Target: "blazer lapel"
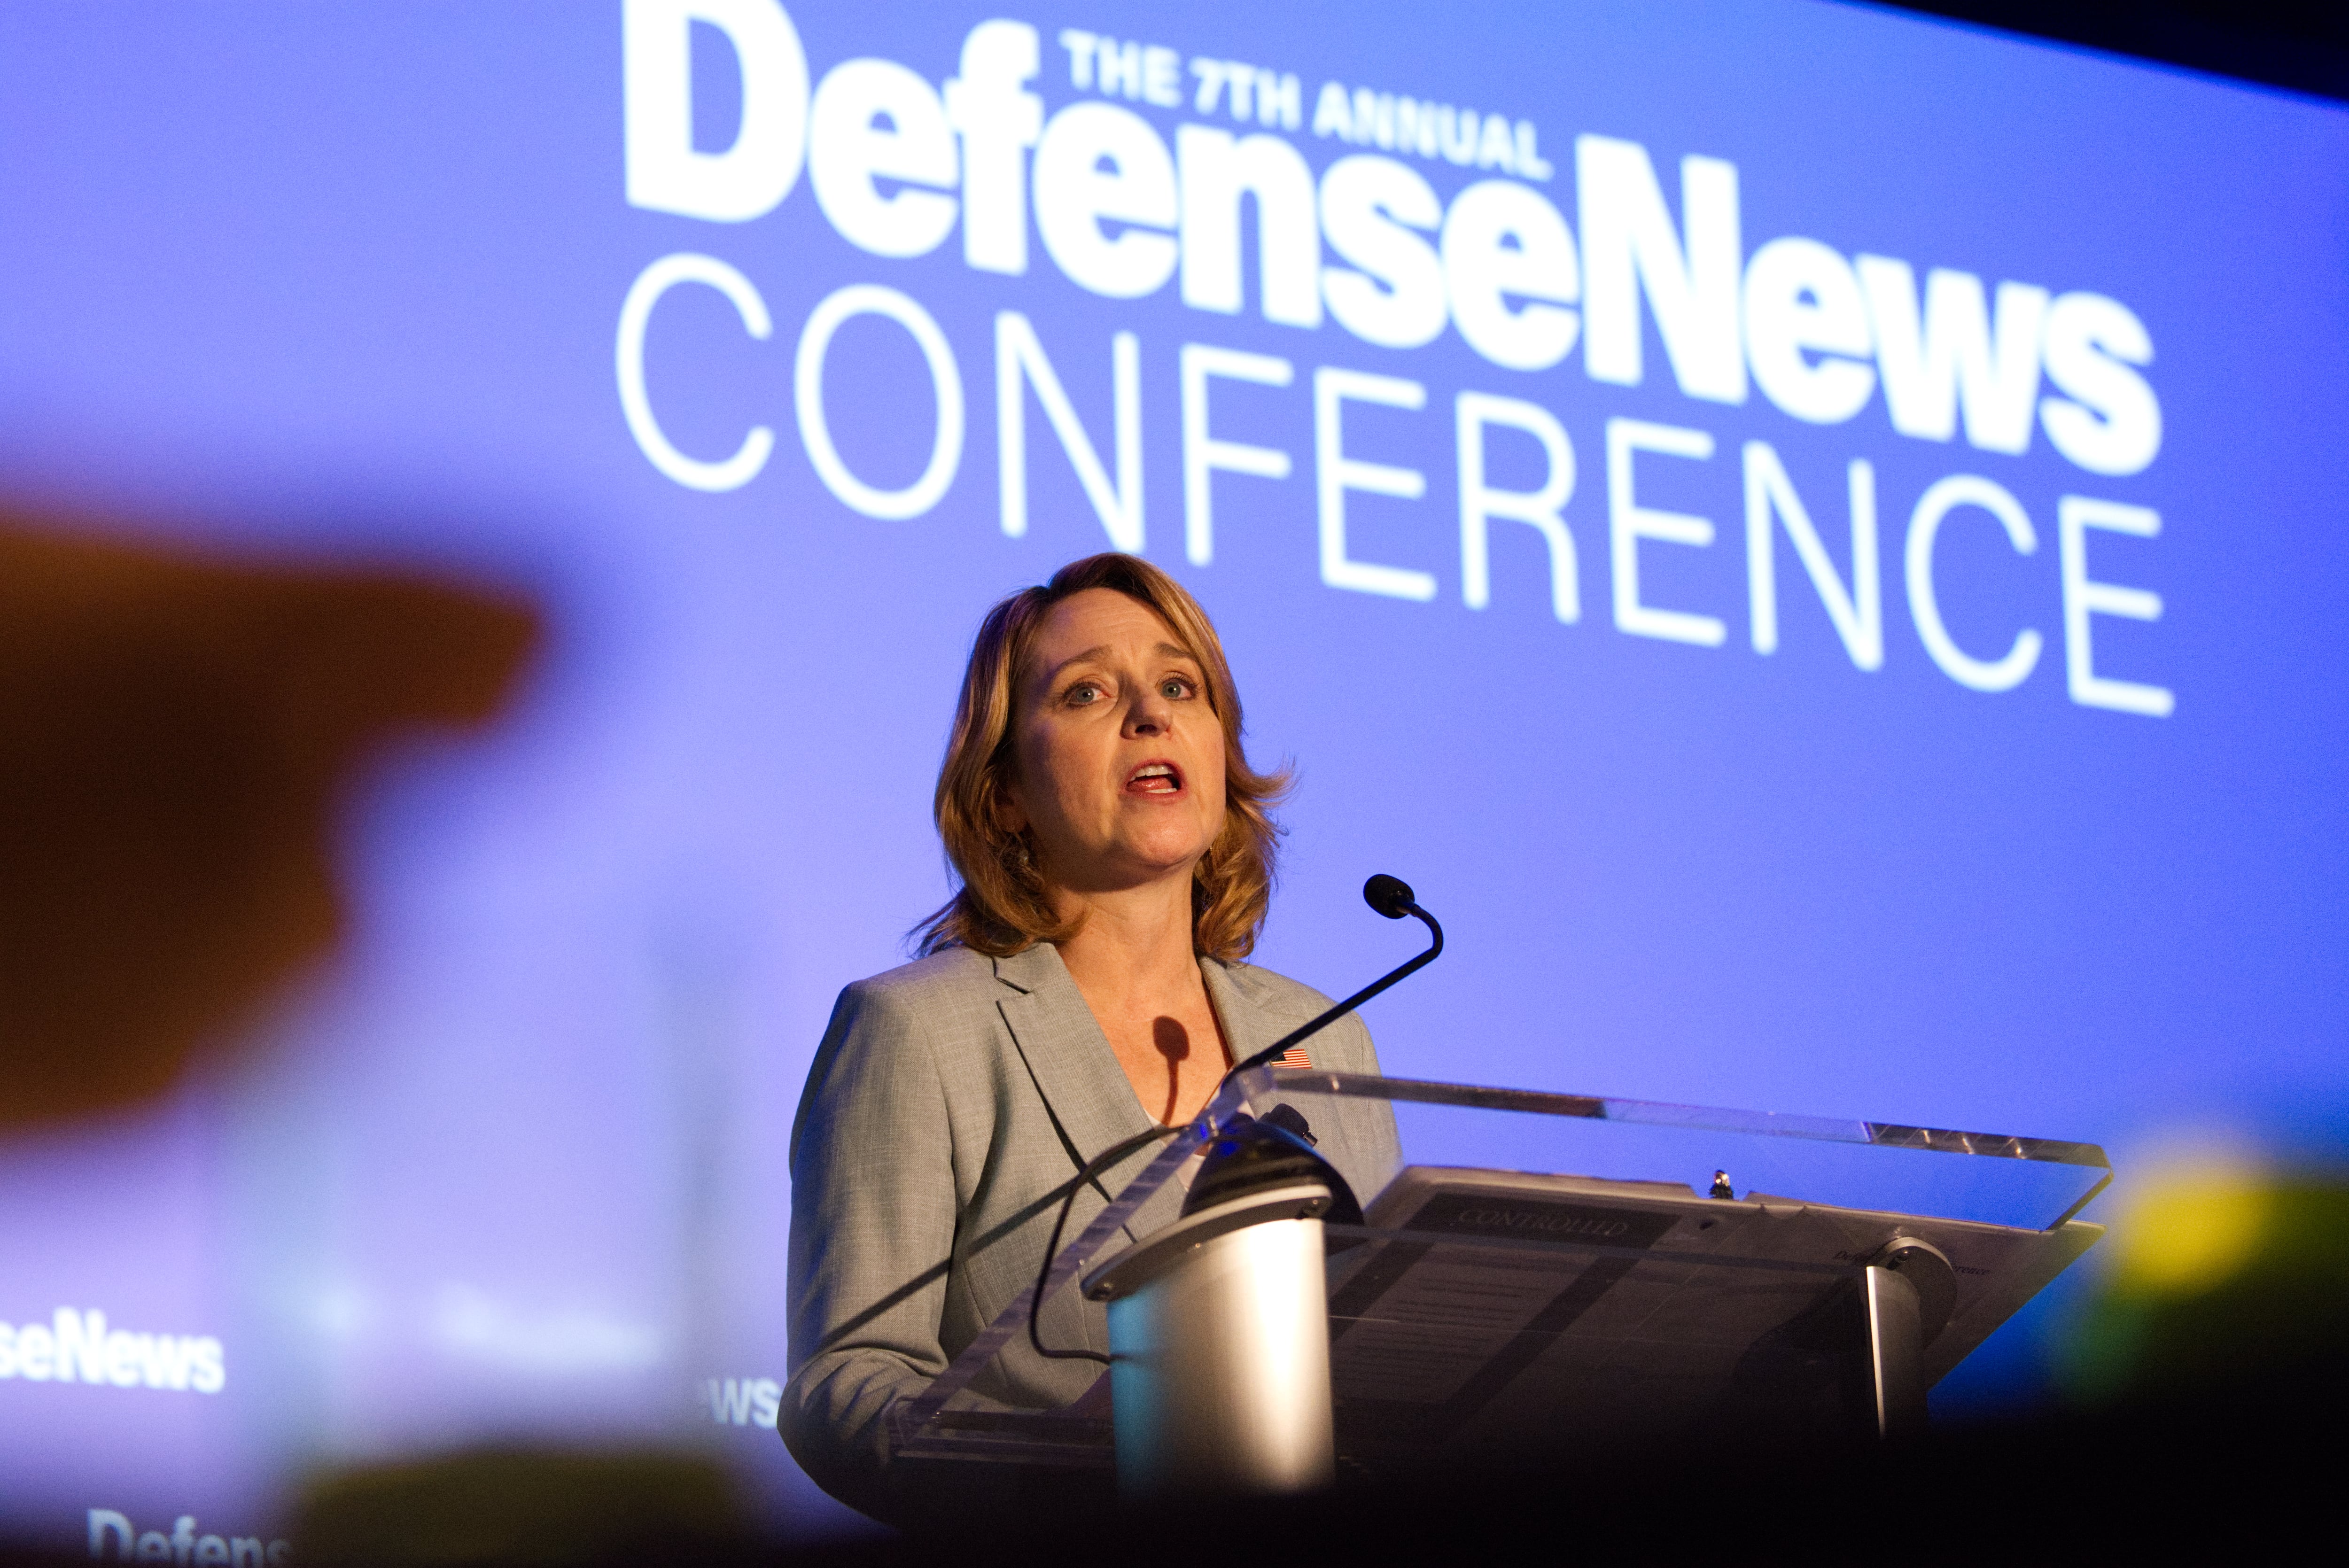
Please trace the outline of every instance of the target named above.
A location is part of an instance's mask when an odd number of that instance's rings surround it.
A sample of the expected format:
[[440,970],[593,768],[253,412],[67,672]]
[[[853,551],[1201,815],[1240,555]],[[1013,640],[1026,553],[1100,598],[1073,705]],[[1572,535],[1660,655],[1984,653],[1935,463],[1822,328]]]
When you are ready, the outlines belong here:
[[1280,1037],[1303,1019],[1288,1019],[1269,1010],[1250,972],[1203,958],[1200,966],[1208,995],[1226,1034],[1235,1063],[1245,1060]]
[[[1019,954],[995,960],[999,1009],[1025,1065],[1078,1164],[1088,1162],[1115,1143],[1152,1126],[1085,1001],[1051,944],[1039,944]],[[1114,1174],[1129,1178],[1141,1165],[1122,1161]],[[1154,1150],[1144,1148],[1133,1158],[1145,1164]]]

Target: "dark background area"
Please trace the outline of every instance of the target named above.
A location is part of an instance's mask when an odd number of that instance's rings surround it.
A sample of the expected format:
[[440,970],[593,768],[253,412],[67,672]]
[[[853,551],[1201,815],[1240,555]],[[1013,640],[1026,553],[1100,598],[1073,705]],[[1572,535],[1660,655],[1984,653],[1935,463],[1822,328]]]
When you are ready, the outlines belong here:
[[2014,34],[2065,43],[2341,100],[2349,100],[2349,5],[2332,0],[1901,0],[1870,7],[1920,13]]

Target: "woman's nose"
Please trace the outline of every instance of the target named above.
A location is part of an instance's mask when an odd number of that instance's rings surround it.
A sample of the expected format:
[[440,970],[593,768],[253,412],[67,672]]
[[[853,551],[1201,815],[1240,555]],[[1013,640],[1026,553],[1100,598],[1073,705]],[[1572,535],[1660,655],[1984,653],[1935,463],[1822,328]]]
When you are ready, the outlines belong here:
[[1172,705],[1163,694],[1154,687],[1145,687],[1141,690],[1128,711],[1126,729],[1130,735],[1143,736],[1164,733],[1171,725]]

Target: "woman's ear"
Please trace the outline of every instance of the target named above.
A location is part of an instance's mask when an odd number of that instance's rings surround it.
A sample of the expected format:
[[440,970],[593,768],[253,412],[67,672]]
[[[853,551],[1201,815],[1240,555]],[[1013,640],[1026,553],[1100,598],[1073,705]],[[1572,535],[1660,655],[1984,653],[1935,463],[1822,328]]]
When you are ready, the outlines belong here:
[[1015,835],[1024,832],[1030,825],[1030,819],[1019,798],[1016,781],[999,780],[991,794],[991,814],[995,824],[1000,830]]

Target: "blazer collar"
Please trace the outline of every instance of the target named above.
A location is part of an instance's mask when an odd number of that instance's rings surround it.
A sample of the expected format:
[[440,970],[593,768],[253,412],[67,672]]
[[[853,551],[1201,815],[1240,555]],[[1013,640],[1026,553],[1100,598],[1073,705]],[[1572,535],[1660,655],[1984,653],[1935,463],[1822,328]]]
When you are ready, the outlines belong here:
[[[1001,991],[998,1005],[1017,1047],[1050,1112],[1081,1163],[1153,1125],[1081,995],[1053,946],[1040,943],[1020,953],[991,961]],[[1200,965],[1204,985],[1236,1060],[1245,1060],[1298,1023],[1269,1006],[1256,971],[1204,958]],[[1137,1171],[1151,1154],[1146,1149],[1118,1167],[1123,1175]]]
[[1225,1032],[1235,1063],[1247,1059],[1287,1032],[1289,1024],[1268,1012],[1255,972],[1244,966],[1230,965],[1208,957],[1199,964],[1207,994]]
[[[1051,944],[1040,943],[1023,952],[994,960],[995,976],[1003,988],[998,1005],[1021,1057],[1077,1161],[1088,1161],[1114,1143],[1143,1131],[1152,1125],[1083,997]],[[1151,1151],[1144,1150],[1135,1157],[1145,1163]],[[1121,1161],[1120,1174],[1132,1174]]]
[[[1154,1120],[1142,1107],[1083,997],[1052,944],[1040,943],[1016,954],[992,960],[995,976],[1004,989],[999,1006],[1018,1048],[1055,1119],[1086,1161],[1112,1144],[1147,1129]],[[1299,1022],[1272,1006],[1254,969],[1207,958],[1200,961],[1203,982],[1236,1061],[1253,1056]]]
[[[1237,1061],[1246,1059],[1293,1026],[1293,1021],[1268,1013],[1264,989],[1255,969],[1205,957],[1199,965],[1209,998]],[[1040,943],[1019,953],[991,961],[997,981],[1022,998],[1044,997],[1046,1010],[1057,1023],[1072,1026],[1076,1014],[1091,1027],[1082,1031],[1102,1047],[1103,1061],[1113,1067],[1115,1059],[1053,946]]]

